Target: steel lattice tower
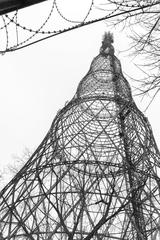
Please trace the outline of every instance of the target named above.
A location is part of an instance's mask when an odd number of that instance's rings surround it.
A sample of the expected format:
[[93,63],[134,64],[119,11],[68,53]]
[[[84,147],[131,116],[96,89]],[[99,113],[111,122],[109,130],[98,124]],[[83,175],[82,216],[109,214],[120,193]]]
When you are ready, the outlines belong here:
[[43,141],[33,155],[25,165],[4,189],[0,194],[0,240],[111,240],[115,239],[126,240],[160,240],[160,177],[160,157],[148,120],[136,106],[132,97],[130,87],[122,72],[120,62],[114,54],[113,39],[111,33],[105,33],[99,55],[94,58],[87,74],[81,81],[73,98],[56,116],[48,133]]

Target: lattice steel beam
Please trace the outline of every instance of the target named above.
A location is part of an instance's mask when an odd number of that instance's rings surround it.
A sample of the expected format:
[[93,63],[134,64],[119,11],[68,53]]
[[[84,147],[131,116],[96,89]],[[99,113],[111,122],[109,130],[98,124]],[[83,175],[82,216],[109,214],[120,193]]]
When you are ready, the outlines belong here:
[[23,8],[39,3],[46,1],[48,0],[0,0],[0,15],[2,15],[13,11],[18,10],[22,8]]

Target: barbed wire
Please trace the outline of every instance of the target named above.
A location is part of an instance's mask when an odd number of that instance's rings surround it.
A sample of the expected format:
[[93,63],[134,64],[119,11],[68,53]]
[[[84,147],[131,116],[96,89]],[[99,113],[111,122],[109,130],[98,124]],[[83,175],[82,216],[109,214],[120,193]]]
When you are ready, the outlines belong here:
[[[50,7],[50,1],[46,1],[43,6],[49,7],[49,10],[40,26],[34,27],[28,27],[28,22],[34,20],[34,16],[30,16],[29,20],[25,23],[21,23],[18,17],[21,10],[1,16],[2,20],[2,26],[0,26],[1,39],[2,39],[0,46],[0,53],[2,54],[20,49],[34,44],[44,40],[69,31],[97,22],[110,19],[116,17],[133,13],[133,14],[142,11],[147,8],[152,7],[160,3],[157,1],[153,1],[149,3],[144,2],[140,4],[138,1],[123,0],[121,1],[103,0],[103,3],[95,0],[90,0],[82,2],[79,0],[79,2],[81,9],[78,9],[81,14],[84,13],[80,20],[76,20],[71,14],[76,12],[76,6],[74,9],[71,4],[67,3],[67,7],[60,6],[60,0],[53,0]],[[70,14],[70,17],[67,17],[66,10],[68,10]],[[26,9],[29,11],[32,7]],[[39,23],[41,19],[39,14]],[[99,7],[103,5],[103,8]],[[36,9],[36,6],[33,7]],[[15,35],[15,37],[12,36]]]

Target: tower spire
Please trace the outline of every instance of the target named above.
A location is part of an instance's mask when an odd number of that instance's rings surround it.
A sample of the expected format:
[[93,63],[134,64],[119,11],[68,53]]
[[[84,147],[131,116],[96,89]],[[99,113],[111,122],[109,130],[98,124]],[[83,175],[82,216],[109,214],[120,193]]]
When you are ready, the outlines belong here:
[[100,53],[114,55],[114,48],[112,44],[114,42],[113,35],[111,32],[105,32],[103,36],[102,43],[102,45],[100,49]]

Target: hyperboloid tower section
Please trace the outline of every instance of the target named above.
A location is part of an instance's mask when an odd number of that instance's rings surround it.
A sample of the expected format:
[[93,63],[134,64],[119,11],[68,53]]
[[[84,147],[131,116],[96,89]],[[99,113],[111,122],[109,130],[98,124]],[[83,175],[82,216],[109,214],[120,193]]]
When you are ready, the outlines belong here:
[[48,133],[43,141],[33,155],[25,165],[3,190],[0,195],[0,240],[6,240],[118,240],[160,240],[160,156],[155,143],[151,129],[147,119],[136,106],[133,100],[130,87],[122,72],[120,62],[114,54],[113,39],[111,33],[105,33],[99,55],[94,58],[88,72],[81,81],[73,98],[56,116]]

